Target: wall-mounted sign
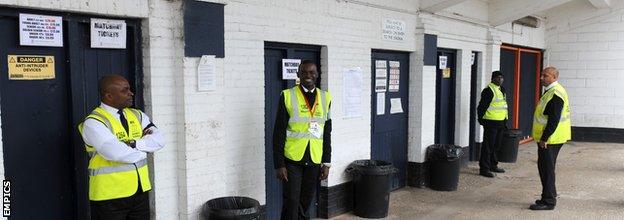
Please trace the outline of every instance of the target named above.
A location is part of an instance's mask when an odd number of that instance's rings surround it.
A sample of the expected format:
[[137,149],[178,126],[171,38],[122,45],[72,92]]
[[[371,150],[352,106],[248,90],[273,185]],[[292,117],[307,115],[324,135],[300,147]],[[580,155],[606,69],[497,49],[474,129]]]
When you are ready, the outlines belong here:
[[450,78],[451,76],[451,69],[449,68],[445,68],[444,70],[443,68],[442,74],[443,78]]
[[439,69],[446,69],[447,65],[447,58],[448,60],[447,56],[439,56]]
[[375,92],[386,92],[387,88],[387,64],[386,60],[376,60],[375,63]]
[[406,35],[405,30],[406,32],[406,26],[404,21],[387,18],[383,20],[382,25],[382,39],[384,40],[399,41],[404,41]]
[[58,16],[52,16],[29,14],[19,14],[20,45],[27,46],[38,46],[63,47],[63,36],[62,17]]
[[302,60],[298,59],[282,59],[282,79],[287,80],[292,80],[292,79],[296,80],[298,79],[297,74],[298,68]]
[[124,20],[117,20],[99,19],[91,18],[91,48],[102,48],[125,49],[126,47],[126,24]]
[[55,65],[54,56],[28,55],[7,55],[8,65],[9,80],[32,80],[51,79],[55,79]]
[[215,90],[216,86],[216,74],[215,59],[215,55],[203,55],[199,62],[197,79],[198,91],[202,92],[205,91],[210,91]]
[[389,61],[390,70],[389,73],[389,83],[388,88],[389,92],[397,92],[399,91],[400,77],[400,62],[398,61]]

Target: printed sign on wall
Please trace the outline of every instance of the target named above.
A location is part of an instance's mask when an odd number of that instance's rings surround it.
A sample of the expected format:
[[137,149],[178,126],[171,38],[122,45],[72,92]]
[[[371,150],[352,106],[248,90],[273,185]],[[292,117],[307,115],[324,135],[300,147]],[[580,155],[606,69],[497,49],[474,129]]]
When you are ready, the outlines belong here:
[[20,45],[27,46],[38,46],[63,47],[63,36],[62,17],[58,16],[50,16],[30,14],[19,14]]
[[7,55],[8,62],[9,78],[11,80],[32,80],[51,79],[55,79],[55,65],[54,56],[28,55]]
[[125,49],[126,47],[126,25],[125,21],[121,20],[117,20],[99,19],[91,18],[91,48],[102,48]]
[[406,26],[404,21],[387,18],[383,20],[382,27],[382,39],[384,40],[397,41],[403,41],[405,40],[406,32],[405,34]]

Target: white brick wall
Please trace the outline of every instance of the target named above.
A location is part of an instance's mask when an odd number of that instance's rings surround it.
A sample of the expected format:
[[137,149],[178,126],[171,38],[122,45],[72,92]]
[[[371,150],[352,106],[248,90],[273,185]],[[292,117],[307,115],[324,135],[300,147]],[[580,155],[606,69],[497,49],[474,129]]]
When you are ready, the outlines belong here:
[[46,9],[58,11],[67,11],[92,14],[98,14],[110,16],[137,17],[145,18],[148,14],[148,0],[110,0],[106,1],[96,0],[0,0],[0,5],[13,6],[24,8],[32,8],[46,10]]
[[569,93],[573,126],[590,127],[624,128],[624,120],[613,120],[624,117],[624,112],[620,110],[624,105],[624,100],[619,91],[624,82],[624,26],[624,2],[614,1],[611,8],[599,10],[594,8],[590,5],[576,2],[549,11],[546,35],[546,55],[544,59],[545,66],[554,66],[560,69],[560,81]]

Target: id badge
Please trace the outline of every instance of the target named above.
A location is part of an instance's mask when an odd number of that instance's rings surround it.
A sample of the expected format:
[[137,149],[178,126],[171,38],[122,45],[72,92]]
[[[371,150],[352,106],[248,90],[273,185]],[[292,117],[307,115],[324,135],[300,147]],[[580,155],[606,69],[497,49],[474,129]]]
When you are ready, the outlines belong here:
[[322,136],[322,131],[319,124],[316,120],[313,120],[310,122],[309,131],[313,136],[317,138],[321,138]]

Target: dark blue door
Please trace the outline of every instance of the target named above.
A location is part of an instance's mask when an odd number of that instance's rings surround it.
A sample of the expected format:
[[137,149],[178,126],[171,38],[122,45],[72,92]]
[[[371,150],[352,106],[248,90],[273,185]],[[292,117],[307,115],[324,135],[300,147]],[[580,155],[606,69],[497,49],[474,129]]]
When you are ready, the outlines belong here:
[[[8,80],[7,61],[0,62],[0,87],[2,119],[2,133],[6,178],[12,181],[12,219],[89,219],[87,158],[81,138],[77,131],[77,125],[99,102],[97,80],[102,76],[108,74],[121,74],[128,78],[135,94],[135,107],[143,107],[140,49],[140,28],[138,20],[126,20],[127,28],[127,49],[90,49],[89,21],[91,17],[64,13],[53,13],[31,10],[0,8],[0,27],[6,28],[5,32],[0,33],[0,58],[6,59],[8,55],[36,55],[55,56],[55,79],[25,81],[21,80]],[[63,17],[63,27],[64,47],[35,47],[19,45],[18,13],[46,14]]]
[[[65,62],[67,54],[64,48],[50,47],[29,47],[19,46],[18,17],[0,17],[0,26],[6,31],[0,32],[0,85],[2,121],[2,131],[5,173],[6,179],[11,181],[11,219],[72,219],[76,210],[74,204],[75,192],[72,151],[70,139],[71,130],[70,126],[69,91],[68,84],[69,72]],[[55,78],[43,80],[8,80],[7,55],[37,55],[54,56],[55,62]]]
[[[436,113],[435,136],[435,144],[454,144],[455,109],[455,94],[456,72],[455,59],[456,61],[456,54],[455,50],[442,49],[438,48],[438,56],[436,80]],[[446,65],[440,65],[441,57],[446,60]]]
[[[282,184],[276,177],[273,161],[273,132],[276,116],[280,94],[282,90],[295,86],[295,80],[282,80],[282,59],[292,59],[311,60],[315,62],[318,68],[319,74],[316,86],[320,88],[321,71],[320,60],[320,47],[316,46],[280,43],[265,42],[265,166],[266,174],[265,178],[266,188],[266,201],[267,219],[280,219],[282,203]],[[313,204],[310,208],[309,212],[311,216],[316,216],[316,206]],[[316,203],[316,200],[312,202]]]
[[[409,54],[407,53],[386,51],[372,51],[372,66],[371,117],[372,122],[371,135],[371,159],[380,160],[390,162],[399,169],[399,172],[393,176],[391,186],[393,190],[405,186],[406,182],[407,148],[407,132],[408,106]],[[381,86],[379,80],[378,74],[386,75],[385,90],[383,91],[377,87]],[[379,106],[379,112],[377,111],[379,103],[385,106]],[[398,88],[390,85],[396,85],[398,82]]]
[[504,80],[502,87],[504,87],[506,92],[506,96],[508,104],[508,121],[511,126],[516,129],[514,121],[516,121],[514,111],[515,113],[514,104],[516,99],[515,95],[516,87],[516,78],[515,76],[517,61],[516,51],[501,48],[500,55],[500,70],[503,74]]
[[538,66],[539,53],[520,52],[521,57],[520,74],[521,79],[519,83],[519,92],[520,94],[518,98],[519,103],[518,120],[519,128],[521,131],[523,136],[527,136],[531,134],[532,128],[532,120],[536,102],[536,91],[539,91],[537,81],[537,71],[542,68]]

